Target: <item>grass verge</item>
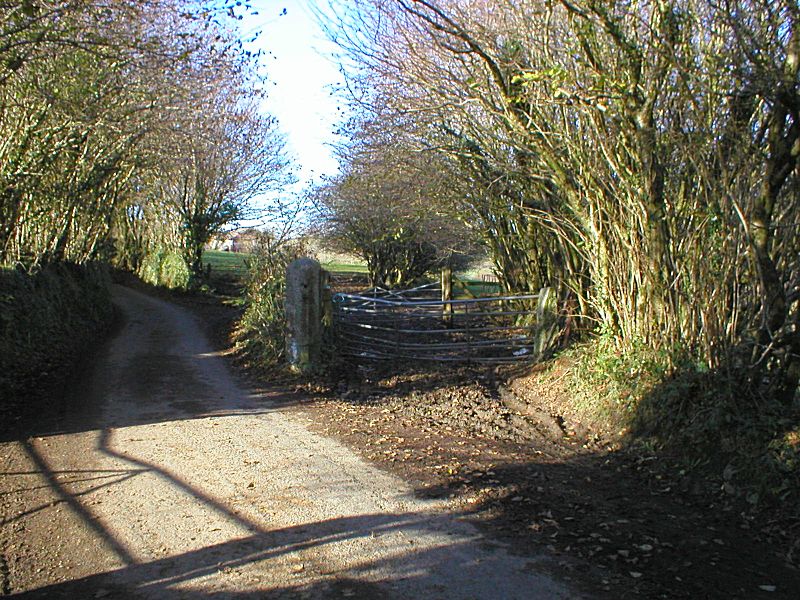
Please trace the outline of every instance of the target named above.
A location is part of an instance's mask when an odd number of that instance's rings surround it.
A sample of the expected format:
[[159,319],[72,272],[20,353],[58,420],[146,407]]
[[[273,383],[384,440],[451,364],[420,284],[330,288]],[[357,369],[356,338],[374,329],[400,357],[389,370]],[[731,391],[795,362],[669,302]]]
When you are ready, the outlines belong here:
[[744,384],[736,385],[736,372],[707,372],[686,365],[668,372],[657,358],[644,352],[628,356],[618,354],[602,336],[564,351],[530,378],[533,395],[550,399],[550,412],[584,424],[587,428],[623,445],[638,445],[660,456],[676,461],[677,468],[700,472],[718,482],[720,493],[753,508],[780,504],[783,511],[800,516],[800,402],[787,406],[775,398],[756,396]]

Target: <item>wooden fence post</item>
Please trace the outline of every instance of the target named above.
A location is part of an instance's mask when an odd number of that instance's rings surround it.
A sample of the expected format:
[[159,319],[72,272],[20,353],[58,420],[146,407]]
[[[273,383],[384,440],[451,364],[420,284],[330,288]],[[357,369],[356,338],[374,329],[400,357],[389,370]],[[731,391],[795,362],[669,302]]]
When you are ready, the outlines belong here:
[[322,327],[327,330],[331,330],[333,326],[333,309],[332,294],[330,284],[330,273],[325,270],[321,270],[320,275],[321,313]]
[[441,290],[442,302],[447,303],[443,305],[443,320],[448,327],[452,324],[453,306],[448,302],[453,299],[452,292],[452,268],[449,266],[445,266],[441,272]]

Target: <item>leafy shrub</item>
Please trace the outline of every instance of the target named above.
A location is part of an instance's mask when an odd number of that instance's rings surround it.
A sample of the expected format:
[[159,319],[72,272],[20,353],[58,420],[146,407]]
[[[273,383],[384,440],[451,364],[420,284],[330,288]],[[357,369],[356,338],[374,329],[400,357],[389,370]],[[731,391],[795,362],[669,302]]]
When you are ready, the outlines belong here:
[[185,259],[181,253],[173,250],[168,251],[160,248],[147,253],[144,257],[138,271],[139,278],[150,285],[166,287],[170,289],[187,289],[191,282],[191,272]]
[[720,476],[724,491],[729,494],[747,499],[752,505],[764,500],[777,500],[800,511],[800,406],[787,407],[777,396],[760,395],[757,387],[748,384],[746,374],[728,369],[708,371],[689,365],[685,365],[664,379],[639,401],[633,426],[638,436],[651,438],[668,450],[691,461],[700,461],[710,470]]
[[161,264],[163,256],[163,252],[160,248],[145,254],[143,258],[137,273],[141,280],[151,285],[160,285],[161,275]]
[[180,253],[172,251],[165,254],[161,260],[159,284],[171,289],[184,289],[188,288],[191,281],[191,272],[189,266],[184,258]]
[[286,284],[286,269],[292,261],[307,254],[305,246],[298,242],[287,242],[278,244],[264,235],[247,264],[248,272],[246,279],[244,296],[245,308],[234,334],[238,351],[251,366],[261,370],[272,371],[278,369],[285,361],[285,318],[284,299]]

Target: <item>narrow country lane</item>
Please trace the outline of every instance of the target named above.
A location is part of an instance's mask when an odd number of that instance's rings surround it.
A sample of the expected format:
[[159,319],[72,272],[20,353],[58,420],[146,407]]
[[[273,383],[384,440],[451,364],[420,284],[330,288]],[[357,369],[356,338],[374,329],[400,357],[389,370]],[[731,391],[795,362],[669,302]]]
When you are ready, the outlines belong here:
[[214,355],[187,311],[126,288],[117,287],[114,293],[126,322],[88,378],[76,387],[75,398],[82,408],[54,426],[44,427],[33,436],[1,440],[0,457],[0,591],[32,598],[507,598],[574,598],[576,594],[542,573],[539,559],[513,556],[449,513],[443,503],[414,499],[409,485],[371,466],[337,442],[309,433],[300,416],[281,412],[280,403],[244,391],[230,376],[222,359]]

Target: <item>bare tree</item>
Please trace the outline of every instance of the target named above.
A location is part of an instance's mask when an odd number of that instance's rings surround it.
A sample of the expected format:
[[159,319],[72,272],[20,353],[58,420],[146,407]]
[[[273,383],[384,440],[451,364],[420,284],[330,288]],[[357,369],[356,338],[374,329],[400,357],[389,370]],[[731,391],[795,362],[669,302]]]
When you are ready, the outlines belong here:
[[254,105],[242,107],[230,106],[220,110],[220,114],[206,115],[204,121],[189,123],[178,138],[184,142],[184,151],[175,162],[166,165],[158,184],[158,193],[174,207],[179,218],[187,260],[194,274],[199,276],[202,272],[202,250],[211,237],[222,228],[246,217],[250,200],[285,186],[291,176],[289,162],[284,151],[284,142],[274,119],[259,115]]
[[330,179],[326,185],[317,190],[314,199],[324,221],[326,236],[342,250],[360,255],[367,264],[371,282],[375,285],[398,286],[407,284],[444,265],[464,266],[477,251],[473,233],[452,209],[452,198],[460,194],[458,184],[438,155],[427,152],[417,152],[399,145],[399,124],[390,125],[385,121],[359,123],[349,141],[339,151],[342,159],[347,158],[347,165],[341,175]]
[[425,124],[408,135],[418,147],[438,151],[459,169],[467,191],[460,209],[473,213],[505,279],[520,282],[548,281],[576,299],[584,315],[599,322],[613,343],[625,353],[644,348],[670,365],[700,359],[710,367],[740,364],[739,350],[750,347],[750,381],[774,383],[776,392],[790,399],[796,390],[797,298],[797,170],[798,96],[797,5],[792,2],[739,1],[721,5],[703,0],[657,0],[635,3],[581,0],[553,2],[531,0],[497,5],[466,0],[376,0],[357,3],[361,10],[340,12],[332,35],[362,68],[350,84],[363,110],[382,109]]

